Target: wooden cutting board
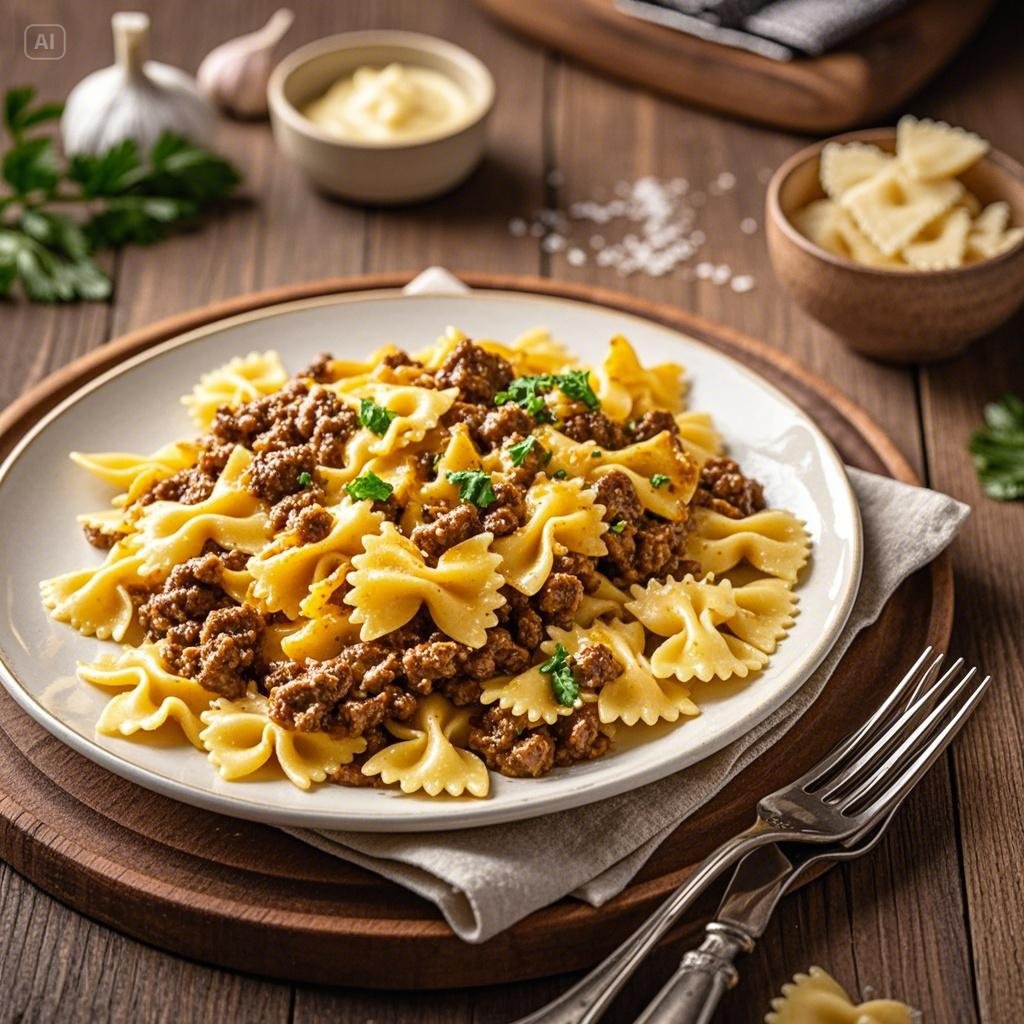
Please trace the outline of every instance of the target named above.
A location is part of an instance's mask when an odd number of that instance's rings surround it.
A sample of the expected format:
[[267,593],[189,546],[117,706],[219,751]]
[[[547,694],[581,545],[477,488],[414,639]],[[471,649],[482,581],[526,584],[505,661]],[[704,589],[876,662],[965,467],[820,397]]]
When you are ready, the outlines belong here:
[[[619,897],[597,910],[568,898],[534,914],[483,945],[468,946],[454,936],[432,904],[366,871],[350,866],[273,828],[219,816],[169,800],[120,779],[71,751],[25,715],[5,692],[0,690],[0,856],[50,894],[105,924],[170,951],[222,966],[296,981],[392,988],[458,987],[542,976],[587,967],[608,953],[707,853],[750,822],[757,797],[801,774],[874,709],[894,671],[928,643],[944,649],[951,629],[953,598],[950,559],[944,555],[903,583],[876,624],[860,634],[822,695],[785,737],[672,835]],[[832,387],[769,346],[677,309],[602,290],[538,279],[459,274],[474,289],[498,288],[580,299],[650,318],[692,335],[735,357],[780,387],[817,421],[849,464],[917,483],[910,466],[876,424]],[[312,296],[402,286],[407,280],[393,275],[332,280],[266,291],[184,314],[111,342],[51,376],[0,415],[0,457],[56,402],[99,372],[132,354],[193,328],[245,311]],[[694,937],[718,895],[713,891],[670,939]]]
[[826,134],[880,121],[939,71],[976,31],[994,4],[994,0],[912,0],[905,8],[822,56],[780,62],[620,13],[612,0],[475,0],[482,9],[521,34],[618,78],[722,113],[792,131]]

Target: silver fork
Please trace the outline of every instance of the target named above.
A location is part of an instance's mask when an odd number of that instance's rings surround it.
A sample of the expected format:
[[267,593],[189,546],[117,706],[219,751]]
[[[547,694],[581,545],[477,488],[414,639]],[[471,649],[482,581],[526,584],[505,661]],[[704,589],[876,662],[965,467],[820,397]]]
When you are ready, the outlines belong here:
[[983,694],[990,677],[971,685],[977,672],[973,667],[958,679],[964,660],[958,659],[936,682],[929,684],[941,667],[942,655],[933,656],[929,646],[866,723],[838,745],[812,769],[790,785],[760,799],[754,826],[727,841],[700,864],[693,874],[639,928],[596,967],[560,997],[514,1024],[594,1024],[646,956],[714,878],[756,847],[777,842],[835,843],[852,837],[882,818],[906,796],[966,721]]

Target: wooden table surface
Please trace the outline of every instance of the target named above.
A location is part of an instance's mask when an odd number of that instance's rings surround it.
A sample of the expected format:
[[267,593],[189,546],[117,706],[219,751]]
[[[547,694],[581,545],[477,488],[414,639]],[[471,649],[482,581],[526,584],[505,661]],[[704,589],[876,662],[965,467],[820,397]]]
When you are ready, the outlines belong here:
[[[721,1021],[760,1022],[772,996],[793,973],[817,962],[853,991],[867,985],[921,1007],[929,1024],[1018,1021],[1024,1008],[1024,674],[1018,653],[1024,637],[1024,510],[1020,504],[996,504],[981,494],[965,447],[984,402],[1008,390],[1024,391],[1022,317],[953,362],[917,369],[883,367],[854,357],[792,305],[773,283],[761,230],[764,173],[803,143],[794,136],[729,122],[605,79],[503,32],[463,0],[349,0],[345,3],[292,0],[297,16],[289,47],[338,30],[379,27],[416,29],[452,39],[483,57],[495,74],[499,94],[488,161],[464,187],[446,199],[403,211],[366,211],[313,195],[293,168],[278,159],[266,126],[225,124],[218,143],[245,172],[247,200],[200,231],[150,249],[130,248],[107,260],[117,290],[112,303],[47,308],[16,300],[0,305],[0,404],[66,362],[116,335],[192,306],[278,284],[340,274],[421,268],[432,263],[467,269],[546,275],[604,285],[683,306],[775,344],[839,386],[878,419],[929,484],[971,504],[975,510],[955,547],[958,607],[952,649],[993,673],[997,683],[953,751],[922,783],[873,855],[834,871],[784,902],[756,952],[742,964],[743,983],[724,1000]],[[564,977],[523,985],[416,995],[291,986],[207,968],[134,942],[65,908],[0,863],[0,1021],[156,1020],[462,1024],[507,1021],[545,1002],[568,982]],[[701,226],[709,237],[701,257],[755,276],[756,289],[744,294],[684,275],[619,277],[613,270],[542,253],[536,239],[509,235],[509,218],[585,198],[642,175],[682,176],[700,188],[726,170],[736,175],[736,189],[707,203]],[[1007,1],[958,59],[907,108],[970,127],[1018,159],[1024,158],[1024,24]],[[0,8],[0,87],[33,82],[49,100],[61,98],[84,74],[111,57],[107,14],[119,6],[111,0],[6,0]],[[137,4],[152,9],[155,57],[189,69],[220,40],[251,28],[276,6],[271,0],[219,0],[205,5]],[[67,29],[67,55],[58,62],[29,61],[21,53],[22,32],[31,23],[60,23]],[[652,960],[620,999],[608,1021],[630,1022],[672,964],[666,953]],[[759,222],[753,236],[737,229],[746,216]]]

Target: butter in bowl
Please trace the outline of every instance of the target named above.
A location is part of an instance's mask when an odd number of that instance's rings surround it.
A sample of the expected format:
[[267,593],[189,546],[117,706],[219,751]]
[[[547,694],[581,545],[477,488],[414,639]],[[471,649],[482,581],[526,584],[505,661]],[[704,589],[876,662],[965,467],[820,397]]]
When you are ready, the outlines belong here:
[[896,128],[849,133],[804,149],[781,166],[768,185],[766,221],[769,253],[776,276],[805,310],[862,354],[893,362],[924,361],[952,356],[1008,319],[1024,300],[1024,168],[974,134],[948,125],[905,117]]
[[318,188],[351,201],[385,205],[417,202],[440,195],[459,185],[477,165],[485,152],[487,123],[495,98],[494,78],[480,60],[454,44],[428,36],[400,31],[372,31],[341,34],[312,43],[287,56],[273,73],[267,89],[273,134],[281,152],[300,166]]

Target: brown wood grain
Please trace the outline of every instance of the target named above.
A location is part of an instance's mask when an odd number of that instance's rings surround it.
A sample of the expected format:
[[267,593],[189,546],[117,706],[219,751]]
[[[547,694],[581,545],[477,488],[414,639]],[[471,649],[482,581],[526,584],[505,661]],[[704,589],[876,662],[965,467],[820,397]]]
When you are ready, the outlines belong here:
[[[129,264],[112,306],[33,307],[20,302],[0,304],[0,403],[53,369],[119,332],[242,290],[361,270],[416,269],[429,259],[478,269],[552,273],[677,304],[767,340],[826,377],[871,413],[921,473],[976,506],[971,523],[957,548],[958,626],[953,648],[987,663],[1001,683],[961,742],[946,779],[936,770],[909,802],[876,855],[833,872],[785,902],[755,954],[742,962],[743,984],[728,996],[718,1017],[736,1024],[760,1023],[769,998],[792,972],[820,962],[851,986],[870,983],[929,1007],[934,1021],[1015,1021],[1024,1005],[1024,972],[1019,961],[1024,905],[1019,879],[1022,791],[1019,643],[1022,635],[1018,566],[1024,556],[1019,506],[998,506],[981,498],[962,448],[985,400],[1010,387],[1023,392],[1019,322],[962,359],[921,376],[908,371],[881,368],[847,355],[835,339],[793,308],[773,284],[761,240],[736,231],[736,216],[760,216],[763,187],[757,176],[803,144],[797,138],[719,119],[581,71],[494,29],[464,1],[364,0],[344,4],[307,0],[292,4],[298,17],[288,47],[327,32],[368,25],[427,29],[473,47],[495,72],[501,95],[496,113],[501,175],[485,170],[449,199],[400,213],[354,210],[316,197],[274,154],[259,126],[227,126],[223,143],[246,169],[254,204],[227,212],[224,223],[153,250],[127,250],[118,262]],[[195,1020],[499,1023],[539,1005],[569,982],[561,978],[460,993],[403,996],[267,983],[170,957],[73,913],[0,864],[0,1021],[180,1019],[179,1005]],[[726,168],[739,178],[735,192],[708,208],[709,257],[757,277],[757,289],[741,297],[703,282],[617,278],[614,272],[541,256],[535,242],[508,236],[506,219],[557,198],[587,198],[592,187],[645,172],[703,182]],[[1006,1],[973,45],[903,109],[976,128],[1017,159],[1024,157],[1019,97],[1024,94],[1021,21],[1015,4]],[[9,0],[0,6],[0,86],[33,81],[57,99],[87,71],[109,59],[107,18],[117,0]],[[277,5],[271,0],[219,0],[200,16],[182,17],[169,5],[141,4],[154,12],[158,57],[193,69],[209,45],[251,27]],[[59,63],[21,59],[18,40],[27,23],[52,21],[68,27],[68,55]],[[608,1020],[630,1022],[670,967],[670,953],[648,963]],[[539,177],[557,163],[566,180],[556,198]],[[449,228],[431,223],[465,209],[473,213]]]
[[[564,0],[556,5],[546,0],[476,0],[482,8],[517,31],[586,64],[629,82],[723,113],[792,131],[837,132],[884,115],[930,78],[976,29],[990,8],[988,3],[963,4],[955,0],[922,0],[822,56],[780,61],[715,43],[619,12],[613,0]],[[905,59],[894,62],[891,54],[897,49]]]

